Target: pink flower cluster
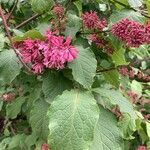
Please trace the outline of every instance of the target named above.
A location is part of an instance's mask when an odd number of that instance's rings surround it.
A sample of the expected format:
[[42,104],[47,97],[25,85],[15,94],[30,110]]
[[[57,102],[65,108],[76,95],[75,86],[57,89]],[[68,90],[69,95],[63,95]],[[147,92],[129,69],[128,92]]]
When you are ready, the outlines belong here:
[[128,18],[124,18],[126,19],[123,19],[117,23],[112,26],[112,33],[120,39],[125,42],[128,47],[138,47],[143,44],[149,44],[150,42],[150,25],[145,26],[135,21],[131,20],[128,19]]
[[105,18],[104,17],[101,21],[99,18],[96,12],[95,11],[91,11],[89,12],[85,12],[82,16],[83,22],[86,28],[87,27],[89,29],[93,29],[102,30],[107,26],[107,22]]
[[124,76],[129,76],[129,78],[134,79],[132,78],[136,78],[140,80],[150,82],[150,76],[145,74],[144,73],[140,71],[137,73],[131,68],[129,69],[125,66],[121,66],[123,67],[119,68],[119,73]]
[[112,47],[112,45],[110,45],[110,43],[104,39],[100,37],[96,34],[92,34],[90,37],[90,38],[92,41],[93,42],[96,44],[98,48],[102,48],[106,54],[107,53],[109,55],[113,54],[114,50]]
[[132,103],[134,104],[138,102],[138,98],[139,98],[137,93],[133,91],[128,91],[127,94],[130,98]]
[[65,13],[65,9],[62,5],[58,4],[59,5],[55,5],[53,9],[53,12],[60,18],[62,18],[63,17]]
[[49,31],[46,32],[44,41],[38,39],[34,40],[30,39],[27,39],[22,42],[18,44],[16,48],[18,49],[22,58],[24,62],[32,65],[32,69],[34,73],[39,74],[43,72],[45,68],[54,69],[58,69],[56,70],[62,69],[64,68],[66,63],[71,62],[75,59],[76,59],[78,54],[78,50],[73,46],[71,44],[71,39],[69,36],[65,41],[64,36],[59,36],[55,35],[55,33],[49,30]]
[[139,146],[137,150],[147,150],[146,146]]

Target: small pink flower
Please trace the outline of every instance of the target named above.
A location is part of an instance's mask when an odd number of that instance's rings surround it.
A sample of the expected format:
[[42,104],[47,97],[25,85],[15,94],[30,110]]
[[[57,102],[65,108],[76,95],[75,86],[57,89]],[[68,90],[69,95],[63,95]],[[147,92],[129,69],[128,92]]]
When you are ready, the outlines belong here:
[[33,72],[36,74],[41,74],[42,73],[44,69],[44,65],[41,63],[35,63],[32,67]]
[[55,6],[54,5],[53,12],[60,18],[62,18],[64,16],[65,12],[65,8],[61,5],[60,4]]
[[107,23],[108,25],[106,18],[103,18],[102,20],[98,22],[97,27],[97,29],[102,30],[106,27],[107,27]]
[[139,146],[137,150],[147,150],[146,146]]
[[129,72],[127,67],[122,67],[119,69],[119,73],[124,76],[128,76]]
[[99,18],[96,12],[95,11],[91,11],[89,12],[85,12],[82,16],[83,22],[85,26],[89,29],[93,29],[97,28],[97,25],[99,21]]
[[147,44],[150,44],[150,25],[148,25],[150,24],[146,25],[145,29],[146,35],[146,39],[145,39]]

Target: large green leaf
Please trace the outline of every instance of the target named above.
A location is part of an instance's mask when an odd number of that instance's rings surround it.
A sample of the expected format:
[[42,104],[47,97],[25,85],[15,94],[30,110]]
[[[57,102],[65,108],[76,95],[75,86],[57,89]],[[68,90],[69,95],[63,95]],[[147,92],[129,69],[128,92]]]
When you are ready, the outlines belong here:
[[122,134],[117,125],[117,120],[115,116],[110,112],[102,107],[100,107],[100,112],[99,119],[96,125],[94,133],[94,138],[93,143],[90,149],[91,150],[123,150],[123,141]]
[[19,75],[21,67],[21,64],[20,66],[19,61],[17,57],[16,56],[16,55],[13,50],[4,50],[4,51],[0,53],[0,79],[1,77],[4,82],[9,84],[10,83],[15,79],[17,75]]
[[52,0],[31,0],[31,3],[33,11],[35,11],[35,12],[40,14],[47,11],[50,11],[54,4],[54,1]]
[[138,118],[134,109],[131,103],[118,91],[112,89],[98,88],[93,90],[97,93],[95,96],[95,97],[100,104],[109,109],[112,110],[113,106],[118,106],[120,110],[123,115],[123,120],[119,123],[121,124],[125,124],[129,127],[127,129],[125,125],[123,128],[123,125],[120,126],[124,134],[124,138],[129,139],[133,138],[132,137],[132,135],[136,128],[136,119]]
[[137,21],[141,23],[144,23],[145,20],[143,16],[138,12],[136,12],[132,10],[128,10],[124,9],[126,10],[118,11],[114,12],[111,16],[110,19],[110,23],[111,25],[121,20],[122,19],[126,18]]
[[24,141],[26,137],[26,135],[24,134],[18,134],[14,136],[13,136],[9,144],[8,149],[9,150],[15,150],[24,149],[25,148],[25,144]]
[[53,101],[56,96],[61,95],[64,90],[72,88],[72,82],[70,80],[63,76],[64,75],[60,72],[52,73],[54,72],[46,72],[43,77],[43,82],[42,89],[45,95],[46,101],[50,103],[51,102]]
[[44,40],[44,36],[38,31],[34,29],[32,30],[30,30],[23,34],[25,35],[21,36],[16,36],[12,38],[13,42],[17,42],[22,41],[29,38],[34,39],[32,40],[37,39]]
[[18,98],[14,100],[14,101],[9,104],[7,104],[6,109],[6,115],[7,117],[12,119],[16,118],[19,113],[20,113],[22,106],[25,101],[25,97],[18,97]]
[[34,103],[34,106],[30,113],[29,123],[31,124],[32,130],[34,132],[38,135],[37,136],[43,139],[46,139],[48,134],[48,120],[47,116],[46,116],[49,105],[49,104],[44,101],[45,100],[40,99]]
[[103,73],[104,76],[107,81],[108,82],[118,88],[120,84],[119,79],[119,74],[117,70],[109,70],[111,71],[107,71]]
[[150,14],[150,0],[146,0],[146,4],[148,11],[149,16]]
[[53,150],[87,150],[91,144],[93,139],[93,134],[95,125],[98,120],[99,113],[99,109],[91,93],[77,90],[74,90],[70,91],[66,91],[54,101],[53,102],[50,107],[48,114],[50,119],[49,124],[49,128],[50,132],[49,136],[48,141],[50,145]]
[[81,18],[80,18],[74,14],[69,13],[68,16],[68,22],[66,26],[65,35],[68,36],[72,36],[70,37],[74,38],[76,34],[80,29],[82,25],[82,21]]
[[124,65],[128,65],[128,64],[125,59],[125,53],[124,55],[125,51],[124,49],[118,49],[120,50],[115,50],[112,56],[112,59],[115,64],[115,66]]
[[121,93],[120,91],[111,89],[99,88],[94,89],[93,90],[96,94],[96,99],[99,101],[97,102],[101,104],[105,107],[109,109],[110,109],[114,106],[116,105],[119,106],[120,110],[122,113],[126,113],[130,115],[134,120],[138,117],[137,116],[134,109],[132,105],[129,101],[129,100],[124,97]]
[[4,46],[4,44],[6,40],[5,36],[1,33],[0,34],[0,50],[1,52]]
[[123,118],[119,121],[118,125],[122,131],[124,135],[124,138],[130,140],[128,139],[133,139],[134,137],[132,135],[135,130],[136,130],[136,126],[135,123],[132,118],[129,114],[124,114]]
[[68,64],[69,68],[73,69],[72,70],[72,72],[74,79],[86,88],[90,88],[93,82],[93,79],[96,73],[97,62],[93,53],[89,48],[86,48],[86,49],[81,46],[76,46],[79,51],[79,54],[78,58],[71,63]]

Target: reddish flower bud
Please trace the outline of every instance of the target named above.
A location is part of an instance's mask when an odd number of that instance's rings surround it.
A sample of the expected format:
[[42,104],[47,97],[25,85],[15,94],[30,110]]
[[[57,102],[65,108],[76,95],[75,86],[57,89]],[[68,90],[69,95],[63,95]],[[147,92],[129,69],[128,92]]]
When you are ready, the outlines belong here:
[[55,6],[54,5],[53,12],[60,18],[62,18],[64,16],[65,12],[65,8],[61,5],[60,4]]
[[147,150],[146,146],[139,146],[137,150]]
[[42,144],[41,149],[42,150],[50,150],[49,145],[47,143],[43,143],[45,144]]
[[12,101],[16,98],[16,94],[14,93],[6,93],[2,95],[2,99],[7,102],[11,102]]

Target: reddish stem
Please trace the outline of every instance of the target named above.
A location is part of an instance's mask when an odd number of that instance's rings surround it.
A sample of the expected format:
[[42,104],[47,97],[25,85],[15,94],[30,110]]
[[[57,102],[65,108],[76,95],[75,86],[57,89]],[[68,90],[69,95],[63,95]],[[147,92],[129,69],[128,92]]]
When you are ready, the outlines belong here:
[[15,53],[19,60],[28,72],[31,73],[32,72],[30,68],[25,64],[20,56],[14,46],[11,36],[8,25],[7,26],[7,21],[3,12],[3,10],[0,4],[0,13],[3,23],[4,27],[6,32],[11,45],[11,46],[13,49]]

